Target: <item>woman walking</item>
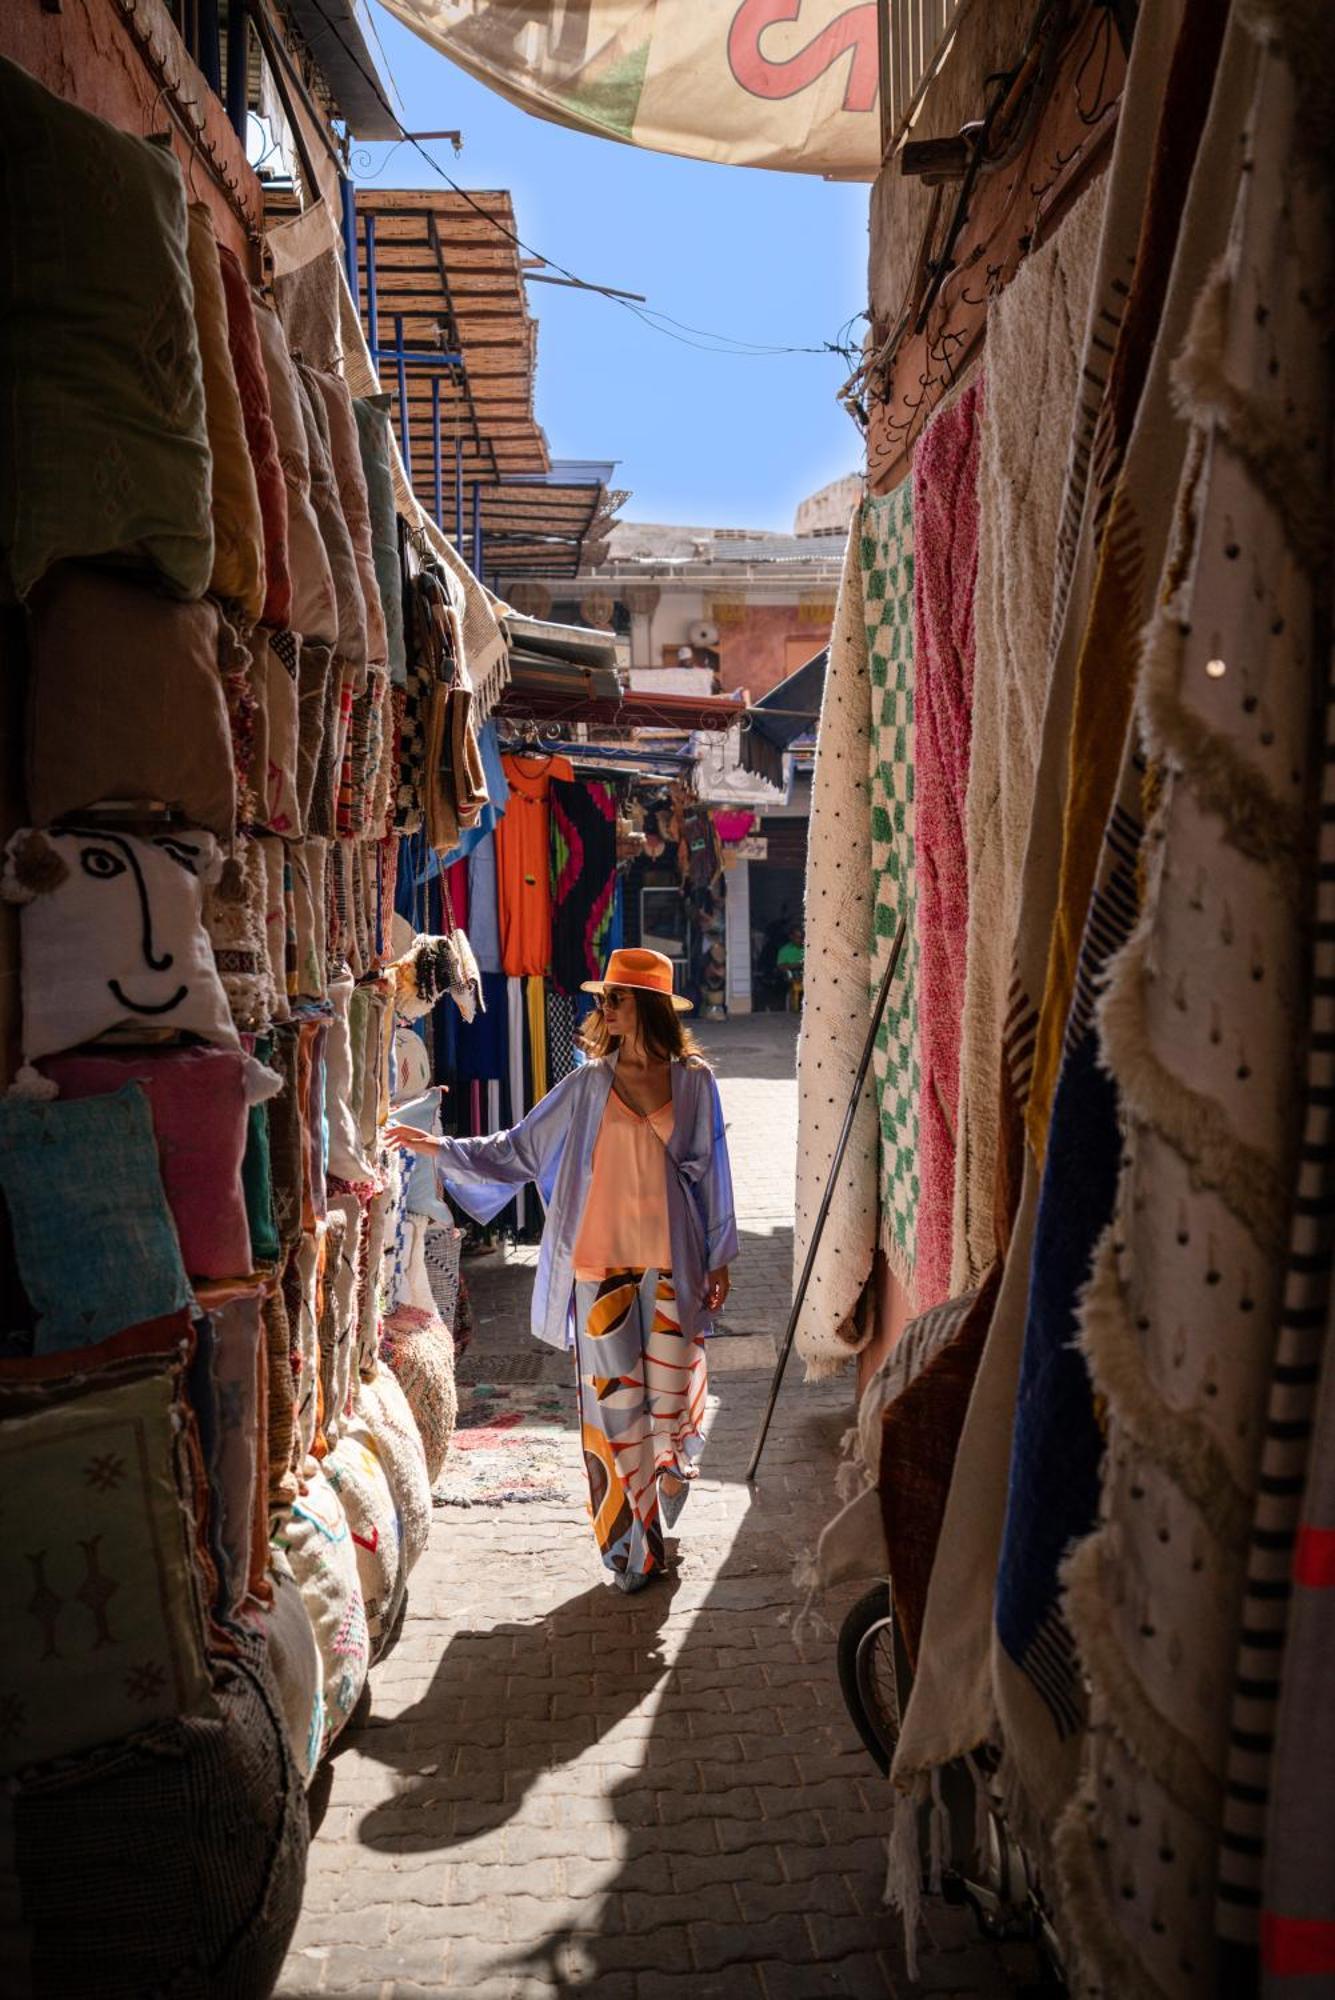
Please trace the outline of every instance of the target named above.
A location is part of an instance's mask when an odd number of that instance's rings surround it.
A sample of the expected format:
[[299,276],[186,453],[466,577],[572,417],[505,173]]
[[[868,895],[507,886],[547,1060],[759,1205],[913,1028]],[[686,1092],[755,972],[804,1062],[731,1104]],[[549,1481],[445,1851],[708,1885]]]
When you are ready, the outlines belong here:
[[576,1351],[582,1437],[595,1538],[618,1588],[638,1591],[664,1567],[663,1529],[676,1524],[701,1451],[707,1375],[703,1342],[730,1289],[728,1267],[738,1248],[726,1137],[717,1084],[679,1015],[690,1005],[673,994],[671,961],[657,951],[625,949],[612,953],[603,980],[584,983],[600,1002],[581,1039],[589,1060],[557,1084],[511,1132],[470,1139],[438,1138],[392,1124],[386,1137],[407,1149],[433,1153],[444,1192],[481,1224],[493,1220],[523,1183],[535,1182],[547,1208],[532,1305],[532,1329],[538,1339]]

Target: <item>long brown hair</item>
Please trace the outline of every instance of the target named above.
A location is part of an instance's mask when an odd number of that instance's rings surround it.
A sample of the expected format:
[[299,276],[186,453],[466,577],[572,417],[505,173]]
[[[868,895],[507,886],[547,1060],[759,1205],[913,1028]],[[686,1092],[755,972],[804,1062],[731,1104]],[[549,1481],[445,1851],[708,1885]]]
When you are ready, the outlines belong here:
[[[634,998],[641,1038],[647,1057],[652,1061],[680,1061],[696,1067],[708,1067],[704,1055],[680,1014],[665,995],[639,988],[628,988]],[[579,1044],[591,1059],[601,1059],[619,1047],[622,1038],[609,1033],[601,1004],[586,1018],[579,1035]]]

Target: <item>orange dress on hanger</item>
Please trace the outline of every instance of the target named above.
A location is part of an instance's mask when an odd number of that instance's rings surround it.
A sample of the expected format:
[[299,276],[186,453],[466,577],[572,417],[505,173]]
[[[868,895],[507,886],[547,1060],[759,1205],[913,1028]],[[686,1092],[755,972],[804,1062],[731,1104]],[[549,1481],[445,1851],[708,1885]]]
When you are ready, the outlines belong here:
[[575,774],[569,759],[553,756],[506,755],[501,761],[511,790],[507,808],[496,826],[498,897],[502,969],[509,976],[547,976],[551,961],[551,920],[549,786],[553,778],[571,782]]

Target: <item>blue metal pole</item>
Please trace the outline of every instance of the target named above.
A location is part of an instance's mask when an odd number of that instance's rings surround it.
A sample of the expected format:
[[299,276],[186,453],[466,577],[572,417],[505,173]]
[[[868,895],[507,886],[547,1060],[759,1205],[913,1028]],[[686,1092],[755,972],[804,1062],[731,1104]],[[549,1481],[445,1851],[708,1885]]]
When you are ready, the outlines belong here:
[[456,521],[455,544],[458,549],[462,550],[465,527],[463,455],[463,437],[457,437],[455,447],[455,511]]
[[407,394],[407,379],[403,343],[403,315],[395,315],[396,358],[402,451],[405,469],[411,482],[412,474],[411,448]]
[[376,218],[373,212],[367,212],[365,219],[366,269],[367,279],[368,344],[372,362],[378,373],[380,358],[378,339],[378,295],[376,253]]
[[360,317],[361,305],[361,289],[358,265],[356,196],[354,184],[348,175],[340,176],[342,215],[342,230],[346,271],[349,287]]
[[432,435],[434,491],[434,517],[439,527],[443,521],[443,474],[441,433],[440,376],[437,372],[432,378]]
[[473,552],[472,569],[479,582],[484,581],[483,568],[482,491],[481,484],[475,481],[472,488],[472,509],[473,513],[472,532]]

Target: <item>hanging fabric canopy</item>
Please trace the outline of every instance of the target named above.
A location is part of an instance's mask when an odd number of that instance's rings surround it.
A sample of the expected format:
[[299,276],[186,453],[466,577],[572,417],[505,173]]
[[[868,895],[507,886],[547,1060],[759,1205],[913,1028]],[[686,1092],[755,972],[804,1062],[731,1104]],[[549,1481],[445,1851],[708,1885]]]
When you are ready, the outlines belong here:
[[751,706],[739,745],[742,767],[782,789],[784,752],[800,737],[814,731],[818,722],[829,655],[827,646]]
[[465,70],[530,113],[589,133],[657,150],[719,162],[871,180],[881,158],[876,7],[847,0],[744,0],[734,5],[668,5],[665,0],[527,0],[385,0],[391,13]]

